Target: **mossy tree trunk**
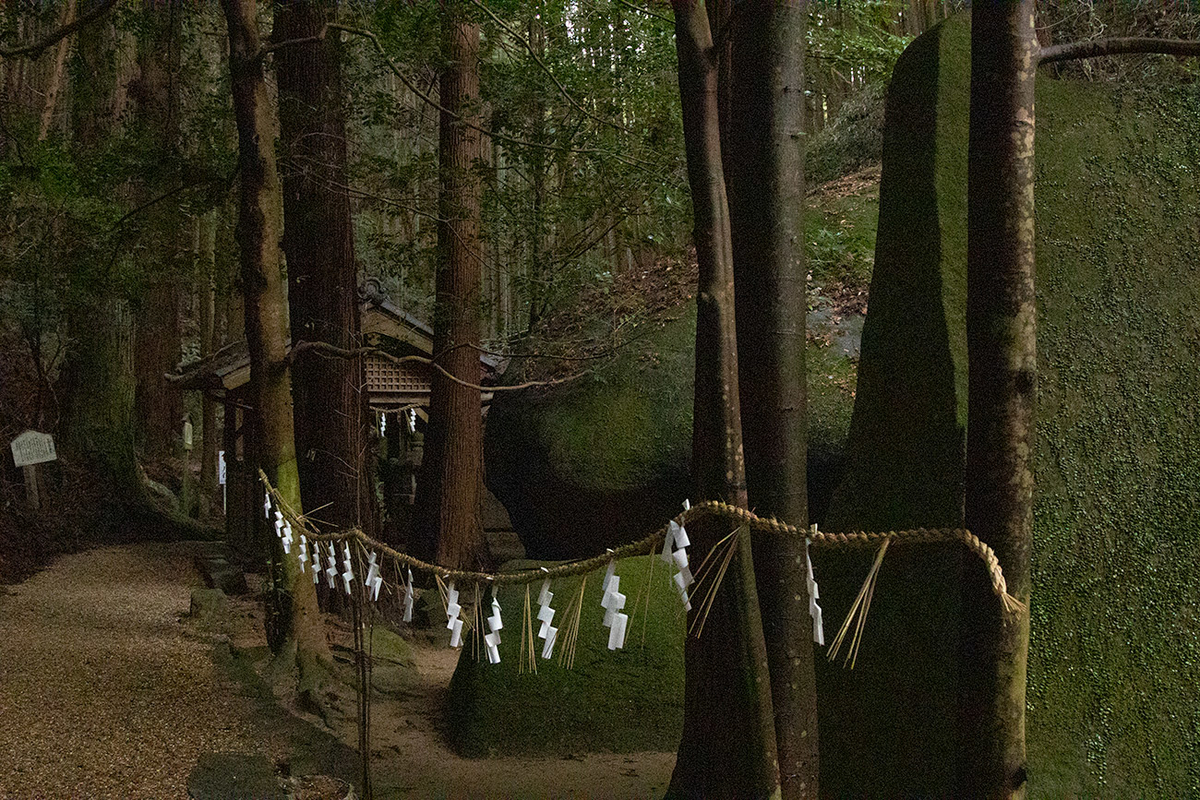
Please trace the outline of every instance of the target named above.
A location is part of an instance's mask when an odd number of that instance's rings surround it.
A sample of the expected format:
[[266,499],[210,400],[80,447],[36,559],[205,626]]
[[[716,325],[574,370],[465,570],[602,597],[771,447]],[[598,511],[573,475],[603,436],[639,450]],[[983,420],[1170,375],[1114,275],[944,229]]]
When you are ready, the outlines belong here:
[[[347,350],[361,346],[359,300],[347,173],[347,143],[344,117],[340,46],[335,32],[317,41],[325,23],[336,21],[335,3],[288,0],[276,6],[274,39],[299,42],[276,50],[275,59],[279,96],[284,225],[283,247],[287,257],[290,324],[293,341],[323,341]],[[292,380],[302,496],[308,508],[316,509],[320,521],[338,528],[358,527],[374,536],[378,514],[374,500],[373,451],[363,359],[323,358],[310,352],[293,363]]]
[[[239,244],[246,333],[251,365],[251,390],[257,422],[254,457],[287,504],[298,513],[302,509],[294,440],[290,372],[287,358],[288,312],[279,244],[282,232],[282,200],[274,153],[274,120],[263,71],[254,0],[221,0],[228,28],[233,99],[238,133],[240,190],[237,238]],[[295,552],[284,557],[280,548],[276,554],[281,563],[277,595],[278,630],[276,660],[281,667],[297,666],[301,694],[312,700],[331,659],[312,582],[300,569]]]
[[[803,529],[807,526],[805,319],[806,304],[803,224],[804,188],[804,42],[807,8],[804,0],[747,0],[741,7],[732,41],[730,104],[724,160],[728,185],[735,275],[739,392],[745,413],[742,418],[749,502],[758,514],[779,517]],[[816,798],[818,790],[818,740],[812,623],[808,608],[804,542],[795,538],[759,536],[754,539],[753,553],[769,666],[783,798]]]
[[[169,384],[164,375],[174,371],[182,356],[181,299],[184,270],[183,217],[178,205],[158,204],[143,212],[143,289],[137,298],[136,353],[137,390],[136,395],[137,439],[140,452],[147,457],[159,459],[177,456],[183,418],[183,393]],[[180,162],[180,64],[183,8],[175,2],[161,6],[148,4],[139,9],[140,18],[137,51],[137,73],[130,93],[134,103],[133,126],[153,146],[152,157],[157,167],[139,179],[135,194],[138,204],[145,204],[179,181],[177,166]]]
[[[85,458],[112,486],[116,503],[135,503],[142,493],[134,445],[134,402],[136,381],[133,354],[133,320],[127,297],[117,289],[97,263],[72,263],[67,321],[69,340],[57,393],[62,399],[61,427],[70,448]],[[119,134],[129,78],[126,48],[111,19],[105,19],[79,33],[77,59],[91,80],[71,90],[73,149],[84,159],[101,149],[108,138]]]
[[[734,304],[733,256],[718,121],[718,67],[705,6],[698,0],[674,0],[679,75],[689,179],[694,209],[694,235],[699,268],[693,439],[693,485],[698,499],[721,499],[744,507],[747,501],[742,449]],[[737,539],[737,550],[707,616],[702,636],[689,635],[685,645],[685,689],[683,733],[667,796],[687,798],[778,798],[780,790],[770,686],[749,535],[744,532]],[[699,559],[730,531],[718,521],[695,524],[691,539]],[[689,617],[689,627],[701,612],[697,601]]]
[[480,333],[481,265],[479,237],[481,188],[475,165],[481,156],[479,80],[479,25],[467,17],[465,0],[443,0],[443,44],[447,64],[440,78],[441,111],[439,149],[441,192],[439,200],[438,255],[433,347],[435,360],[459,382],[438,371],[433,372],[428,425],[420,487],[418,546],[434,554],[438,563],[448,567],[468,568],[487,564],[488,557],[482,532],[482,427],[480,390],[464,383],[478,385],[481,376],[479,356]]
[[[968,152],[968,258],[967,335],[969,372],[965,504],[966,525],[995,550],[1006,577],[1010,594],[1029,603],[1033,510],[1034,417],[1036,401],[1036,303],[1034,281],[1034,88],[1038,49],[1034,24],[1034,0],[975,2],[972,11],[970,130]],[[1024,797],[1026,789],[1025,693],[1029,632],[1029,614],[1005,618],[980,570],[966,572],[960,666],[959,796],[995,798]]]

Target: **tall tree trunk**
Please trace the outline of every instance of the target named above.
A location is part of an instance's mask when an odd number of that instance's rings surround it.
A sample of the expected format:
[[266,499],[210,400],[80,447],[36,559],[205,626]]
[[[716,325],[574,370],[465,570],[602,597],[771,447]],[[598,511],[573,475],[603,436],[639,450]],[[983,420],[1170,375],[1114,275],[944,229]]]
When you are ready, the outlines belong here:
[[[481,154],[481,135],[475,127],[479,120],[479,25],[466,18],[464,0],[442,0],[445,67],[440,80],[441,114],[439,148],[441,191],[439,202],[438,259],[434,329],[434,353],[438,364],[460,380],[477,385],[480,380],[479,344],[481,273],[479,241],[481,192],[475,165]],[[435,552],[438,563],[451,567],[473,567],[488,562],[481,521],[482,485],[481,392],[434,371],[420,490],[424,547]]]
[[[347,151],[339,45],[336,32],[324,38],[282,48],[275,55],[283,162],[284,249],[287,259],[292,341],[323,341],[348,350],[361,345],[357,276],[346,165]],[[357,526],[372,534],[377,530],[371,431],[363,361],[322,358],[310,354],[293,364],[293,391],[302,498],[322,522],[341,528]],[[336,16],[336,4],[306,0],[287,0],[276,6],[275,37],[280,40],[314,39]]]
[[[64,80],[66,59],[70,46],[71,41],[70,37],[64,37],[55,47],[55,55],[54,64],[49,80],[45,95],[39,129],[38,141],[43,141],[48,137],[53,121],[58,99],[62,91]],[[76,0],[68,0],[61,17],[61,25],[66,25],[75,20]]]
[[[197,276],[201,337],[199,354],[202,358],[215,352],[219,340],[217,328],[216,299],[216,251],[217,211],[213,209],[200,217],[197,222],[196,246]],[[217,429],[216,401],[206,393],[202,396],[202,435],[200,480],[202,517],[209,513],[218,487],[218,455],[220,447],[220,435]]]
[[[240,249],[246,337],[251,360],[251,388],[256,416],[256,460],[288,505],[297,511],[302,509],[294,441],[290,372],[287,361],[288,311],[279,243],[282,231],[282,201],[274,154],[274,122],[263,71],[254,0],[222,0],[228,28],[233,99],[238,132],[240,189],[237,237]],[[295,552],[285,557],[280,549],[282,585],[277,587],[280,634],[276,657],[280,667],[298,667],[300,691],[311,701],[331,659],[311,580],[300,571]]]
[[[699,265],[693,444],[693,485],[698,498],[720,499],[745,506],[746,492],[742,450],[734,308],[733,265],[728,211],[722,166],[717,101],[717,66],[707,14],[699,0],[674,0],[674,11],[688,172],[695,218],[694,235]],[[779,797],[780,788],[767,661],[755,583],[749,535],[745,531],[737,539],[737,550],[708,614],[703,637],[689,636],[685,644],[685,687],[683,736],[667,796],[688,798]],[[692,537],[697,555],[707,553],[729,530],[718,521],[696,524]],[[698,602],[689,616],[689,627],[700,612]]]
[[[968,164],[968,278],[967,323],[969,370],[965,513],[968,527],[995,550],[1013,595],[1026,604],[1030,595],[1036,362],[1034,264],[1034,83],[1037,58],[1033,0],[1007,0],[1003,2],[976,2],[972,7],[971,94]],[[981,571],[971,571],[964,592],[964,623],[960,669],[960,719],[959,796],[994,798],[1024,797],[1026,788],[1025,691],[1030,616],[1004,619]]]
[[[731,107],[725,156],[735,272],[739,391],[744,408],[753,410],[742,417],[749,503],[760,515],[777,516],[802,529],[807,527],[806,459],[805,282],[803,218],[804,195],[804,40],[807,9],[804,1],[748,0],[742,6],[732,53]],[[763,613],[763,628],[769,665],[783,798],[816,798],[818,786],[817,714],[811,620],[808,605],[804,542],[789,537],[758,537],[753,546],[756,580]]]
[[[132,321],[127,298],[117,295],[106,282],[87,279],[95,270],[74,270],[71,296],[76,299],[67,309],[69,343],[57,391],[63,402],[62,426],[66,440],[111,482],[117,503],[133,502],[141,490],[134,447],[134,406],[135,384],[132,342]],[[104,20],[79,34],[78,59],[91,80],[72,94],[73,149],[84,159],[99,150],[108,137],[118,134],[128,74],[122,52],[124,45],[111,20]]]
[[[182,214],[177,206],[157,205],[143,213],[148,228],[143,259],[147,286],[137,303],[136,347],[138,443],[144,455],[156,458],[176,456],[183,414],[182,393],[167,383],[164,375],[175,370],[181,359],[181,293],[183,266]],[[135,102],[136,125],[155,143],[155,161],[160,165],[148,179],[142,181],[135,194],[139,203],[147,203],[177,180],[170,167],[179,160],[180,141],[179,68],[182,30],[181,9],[177,3],[169,3],[161,8],[147,3],[140,11],[147,35],[138,43],[137,74],[131,94]]]

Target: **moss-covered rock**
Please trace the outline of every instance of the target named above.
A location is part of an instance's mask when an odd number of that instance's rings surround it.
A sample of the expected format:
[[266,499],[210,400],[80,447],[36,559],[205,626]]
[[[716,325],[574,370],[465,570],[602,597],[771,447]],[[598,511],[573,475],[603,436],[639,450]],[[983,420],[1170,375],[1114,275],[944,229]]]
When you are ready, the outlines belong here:
[[[1139,91],[1043,78],[1038,83],[1037,196],[1039,407],[1028,727],[1030,796],[1196,796],[1200,791],[1200,613],[1200,465],[1200,422],[1192,406],[1200,390],[1200,230],[1197,180],[1200,102],[1193,88],[1149,87]],[[876,259],[850,441],[847,477],[834,500],[829,527],[879,529],[961,523],[967,367],[965,343],[966,180],[969,80],[969,21],[956,17],[917,40],[898,62],[889,94]],[[852,673],[825,666],[820,673],[823,789],[832,796],[952,796],[959,571],[979,565],[942,548],[888,554],[880,576],[858,666]],[[827,554],[816,564],[828,617],[840,620],[867,566],[860,560]]]
[[[498,394],[489,411],[484,442],[487,484],[507,510],[530,558],[563,559],[589,556],[648,534],[677,512],[681,501],[688,495],[694,370],[695,302],[680,306],[677,318],[638,334],[611,362],[579,380],[550,388]],[[840,468],[852,407],[856,359],[834,346],[811,342],[808,349],[810,435],[809,482],[810,507],[815,515],[824,511]]]
[[695,303],[682,308],[680,318],[655,328],[627,346],[609,364],[573,382],[554,387],[498,395],[489,410],[484,441],[487,485],[506,508],[530,558],[565,559],[589,555],[645,535],[673,514],[687,492],[690,453]]
[[[573,667],[567,670],[559,661],[564,654],[568,608],[579,597],[582,578],[563,579],[553,582],[555,620],[561,631],[552,659],[540,658],[542,640],[536,639],[539,583],[530,586],[530,602],[538,672],[521,671],[522,620],[527,590],[522,586],[502,586],[499,592],[503,621],[499,664],[489,664],[481,648],[468,639],[450,686],[448,701],[449,737],[454,749],[467,756],[516,755],[566,755],[595,751],[628,752],[647,750],[669,751],[677,747],[682,721],[684,611],[671,579],[674,570],[654,556],[627,559],[619,563],[620,589],[627,597],[625,612],[630,616],[625,649],[616,651],[607,650],[608,630],[602,626],[601,587],[604,570],[587,575]],[[532,568],[544,562],[514,562],[509,568]]]

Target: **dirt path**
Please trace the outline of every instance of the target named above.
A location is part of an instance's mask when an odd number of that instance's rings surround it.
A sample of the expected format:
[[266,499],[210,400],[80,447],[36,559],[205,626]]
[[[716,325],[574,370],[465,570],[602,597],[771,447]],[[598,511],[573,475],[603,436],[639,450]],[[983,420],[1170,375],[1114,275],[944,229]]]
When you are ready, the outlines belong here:
[[186,549],[181,546],[147,545],[95,550],[59,559],[53,566],[18,586],[0,588],[0,716],[0,798],[186,798],[187,776],[203,751],[254,752],[263,748],[263,737],[245,712],[234,683],[222,677],[212,661],[212,644],[186,636],[178,617],[187,611],[194,574]]
[[[354,775],[353,754],[324,728],[281,711],[245,673],[235,680],[228,647],[213,635],[199,632],[185,618],[192,588],[199,585],[187,543],[106,548],[65,557],[21,585],[0,590],[0,798],[187,798],[187,779],[202,754],[216,752],[260,753],[298,776],[312,772]],[[441,700],[454,667],[454,653],[425,645],[416,649],[420,679],[412,693],[398,699],[379,698],[373,706],[373,757],[378,798],[597,798],[616,800],[661,797],[673,765],[673,754],[588,755],[579,759],[460,759],[447,750],[436,727]],[[234,603],[231,610],[242,621],[241,644],[257,635],[248,604]],[[334,732],[352,744],[349,729]]]

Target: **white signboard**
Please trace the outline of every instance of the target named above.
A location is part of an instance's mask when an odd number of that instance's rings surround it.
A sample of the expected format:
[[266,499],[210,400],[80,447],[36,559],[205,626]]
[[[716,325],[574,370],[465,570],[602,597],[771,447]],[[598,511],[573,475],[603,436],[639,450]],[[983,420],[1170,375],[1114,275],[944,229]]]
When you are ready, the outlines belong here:
[[55,460],[57,459],[53,438],[50,434],[27,430],[11,441],[11,448],[15,465],[21,467]]
[[225,450],[219,450],[218,455],[218,484],[224,486],[226,483],[226,471]]

